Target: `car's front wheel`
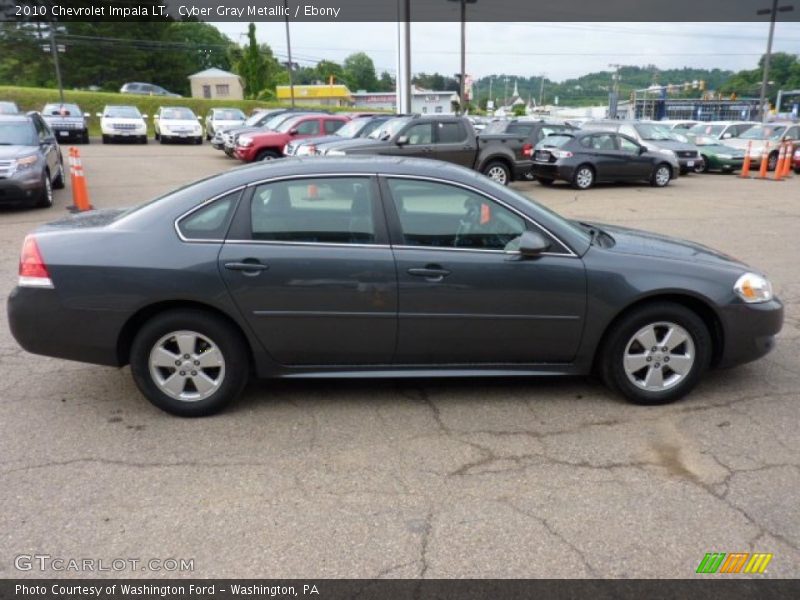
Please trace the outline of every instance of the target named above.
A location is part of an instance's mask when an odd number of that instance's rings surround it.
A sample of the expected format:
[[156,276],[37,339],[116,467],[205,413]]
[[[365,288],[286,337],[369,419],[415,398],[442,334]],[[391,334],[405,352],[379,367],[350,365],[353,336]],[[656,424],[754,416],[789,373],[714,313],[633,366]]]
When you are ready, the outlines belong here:
[[700,160],[696,162],[694,168],[694,172],[699,174],[702,173],[707,173],[709,170],[709,161],[706,156],[702,156]]
[[151,403],[165,411],[179,416],[192,417],[209,415],[219,411],[240,394],[248,379],[249,365],[245,342],[239,332],[222,318],[200,310],[187,309],[161,313],[145,323],[136,336],[131,347],[130,360],[132,375],[139,389]]
[[651,176],[651,185],[655,187],[664,187],[669,183],[672,177],[672,171],[669,165],[661,162],[654,170]]
[[707,326],[696,313],[684,306],[668,302],[645,305],[626,314],[611,328],[601,349],[600,364],[603,378],[608,386],[619,391],[630,401],[637,404],[654,405],[672,402],[686,395],[697,383],[710,364],[712,349],[712,340]]
[[256,158],[256,161],[269,161],[274,160],[280,158],[280,156],[277,152],[270,150],[264,150],[259,153]]
[[49,172],[45,171],[42,177],[41,189],[34,205],[41,208],[48,208],[53,206],[54,197],[53,192],[53,188]]

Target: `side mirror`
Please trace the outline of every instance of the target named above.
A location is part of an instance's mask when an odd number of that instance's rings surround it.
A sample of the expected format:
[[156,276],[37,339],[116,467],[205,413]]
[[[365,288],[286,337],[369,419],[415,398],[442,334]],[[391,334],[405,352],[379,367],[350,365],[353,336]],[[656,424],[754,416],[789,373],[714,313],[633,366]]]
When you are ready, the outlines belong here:
[[288,133],[293,136],[298,134],[298,129],[296,128],[291,128]]
[[733,136],[731,133],[727,132],[722,135],[722,139],[729,139],[733,137]]
[[397,138],[396,143],[399,146],[403,146],[409,143],[409,139],[407,135],[402,135]]
[[647,147],[643,146],[639,146],[639,152],[638,150],[639,155],[643,155],[644,154],[648,151]]
[[521,257],[526,258],[530,258],[537,257],[550,248],[550,242],[539,232],[529,230],[524,232],[521,236],[518,250]]

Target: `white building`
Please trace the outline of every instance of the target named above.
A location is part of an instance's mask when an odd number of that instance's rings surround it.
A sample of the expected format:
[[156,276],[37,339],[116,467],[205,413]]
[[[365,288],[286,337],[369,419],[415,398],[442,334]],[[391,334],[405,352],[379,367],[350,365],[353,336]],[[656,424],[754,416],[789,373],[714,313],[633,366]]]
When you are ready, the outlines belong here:
[[[439,91],[425,90],[414,86],[412,89],[411,112],[422,114],[453,114],[453,101],[458,102],[458,94],[451,91]],[[396,103],[396,96],[394,92],[373,92],[359,91],[352,94],[354,108],[378,110],[397,110]]]
[[233,73],[216,68],[210,68],[189,76],[192,97],[197,98],[227,100],[242,100],[244,96],[244,85],[241,77]]

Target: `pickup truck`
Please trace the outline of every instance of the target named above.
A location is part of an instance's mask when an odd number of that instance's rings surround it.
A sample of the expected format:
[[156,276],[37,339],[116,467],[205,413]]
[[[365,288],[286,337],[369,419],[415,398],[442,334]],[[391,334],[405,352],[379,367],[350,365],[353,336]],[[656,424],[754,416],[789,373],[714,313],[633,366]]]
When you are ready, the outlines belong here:
[[[442,115],[415,115],[398,117],[390,120],[365,138],[351,139],[327,145],[323,152],[326,156],[357,155],[390,155],[429,158],[458,164],[480,172],[497,182],[506,186],[510,181],[527,177],[531,169],[533,148],[538,140],[537,135],[544,137],[542,122],[530,122],[532,126],[523,130],[497,133],[477,134],[468,118]],[[560,124],[551,131],[559,131],[570,127]]]

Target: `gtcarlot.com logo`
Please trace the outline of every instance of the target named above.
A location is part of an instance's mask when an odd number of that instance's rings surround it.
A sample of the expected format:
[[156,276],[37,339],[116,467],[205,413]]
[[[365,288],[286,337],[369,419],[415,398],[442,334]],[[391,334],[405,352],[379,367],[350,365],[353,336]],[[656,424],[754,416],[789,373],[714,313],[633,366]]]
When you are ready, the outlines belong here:
[[47,554],[20,554],[15,557],[14,565],[17,570],[22,571],[87,572],[121,572],[125,571],[176,572],[194,572],[194,559],[174,558],[151,558],[147,559],[118,557],[110,559],[98,558],[90,558],[60,557]]
[[733,574],[744,573],[749,574],[764,573],[773,556],[771,553],[751,553],[742,552],[738,553],[706,553],[697,568],[696,573],[703,574]]

